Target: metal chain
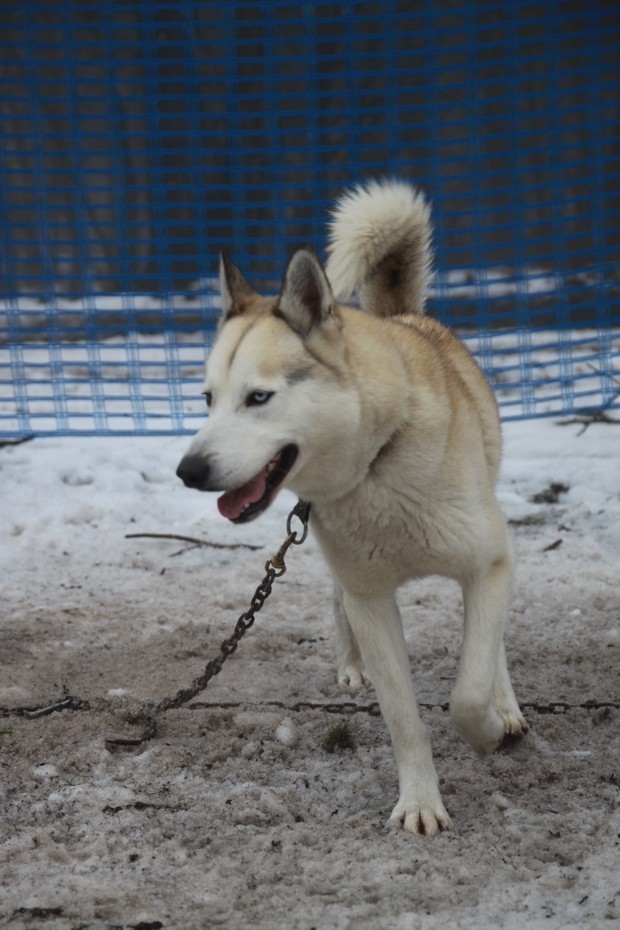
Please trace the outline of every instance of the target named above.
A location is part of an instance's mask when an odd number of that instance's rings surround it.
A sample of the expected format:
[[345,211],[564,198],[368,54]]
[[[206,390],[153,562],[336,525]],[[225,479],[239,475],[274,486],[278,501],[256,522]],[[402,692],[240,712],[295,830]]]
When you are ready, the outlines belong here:
[[[206,688],[212,678],[220,672],[225,662],[236,650],[240,640],[254,623],[256,614],[261,610],[266,600],[270,596],[275,579],[282,576],[286,570],[284,557],[291,545],[301,545],[307,537],[310,508],[310,503],[299,500],[289,515],[287,521],[287,537],[274,556],[265,563],[266,574],[256,590],[251,600],[249,609],[240,615],[231,635],[220,644],[220,653],[207,664],[202,674],[194,679],[189,687],[181,689],[173,696],[157,702],[149,702],[147,706],[149,710],[160,712],[179,707],[191,700]],[[302,523],[301,534],[292,528],[295,518]]]

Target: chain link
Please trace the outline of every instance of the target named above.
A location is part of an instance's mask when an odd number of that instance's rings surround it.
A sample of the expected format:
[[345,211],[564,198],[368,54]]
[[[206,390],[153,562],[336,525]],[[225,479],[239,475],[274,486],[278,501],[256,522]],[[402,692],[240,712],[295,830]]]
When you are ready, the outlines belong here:
[[[272,591],[274,581],[285,573],[286,569],[284,558],[291,545],[301,545],[307,537],[310,508],[310,503],[299,500],[289,515],[287,521],[287,537],[274,556],[265,562],[265,575],[252,596],[249,609],[240,615],[231,635],[220,644],[220,654],[209,662],[201,675],[195,678],[189,687],[179,690],[175,695],[157,702],[149,702],[148,708],[153,711],[160,712],[180,707],[198,695],[221,670],[225,662],[236,650],[240,640],[255,622],[255,616],[261,609]],[[301,532],[292,528],[295,518],[301,522]]]

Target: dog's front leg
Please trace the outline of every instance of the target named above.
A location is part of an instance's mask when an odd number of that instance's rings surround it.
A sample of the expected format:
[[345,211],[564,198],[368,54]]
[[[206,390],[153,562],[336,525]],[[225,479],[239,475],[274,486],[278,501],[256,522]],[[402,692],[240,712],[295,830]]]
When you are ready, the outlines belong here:
[[400,616],[393,594],[371,598],[356,597],[344,592],[343,605],[377,695],[381,709],[391,737],[398,769],[400,789],[399,800],[390,818],[399,822],[410,832],[432,835],[450,825],[450,820],[441,799],[427,731],[419,716],[412,684],[406,647]]
[[486,755],[499,746],[505,736],[522,736],[528,729],[515,698],[506,664],[503,637],[508,611],[512,574],[512,560],[509,548],[505,556],[497,559],[474,574],[463,583],[465,626],[458,677],[451,699],[451,715],[458,731],[480,755]]

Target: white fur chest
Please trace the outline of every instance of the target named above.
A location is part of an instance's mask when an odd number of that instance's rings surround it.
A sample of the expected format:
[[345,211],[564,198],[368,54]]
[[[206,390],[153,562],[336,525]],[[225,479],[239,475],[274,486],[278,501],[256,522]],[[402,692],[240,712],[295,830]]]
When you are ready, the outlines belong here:
[[410,579],[436,573],[454,575],[451,563],[459,561],[457,553],[450,553],[450,540],[454,538],[451,528],[442,526],[444,521],[435,517],[413,499],[402,499],[396,494],[377,488],[375,494],[367,486],[361,491],[357,491],[338,501],[313,505],[311,524],[326,558],[337,577],[346,589],[362,594],[374,594],[384,590],[392,590]]

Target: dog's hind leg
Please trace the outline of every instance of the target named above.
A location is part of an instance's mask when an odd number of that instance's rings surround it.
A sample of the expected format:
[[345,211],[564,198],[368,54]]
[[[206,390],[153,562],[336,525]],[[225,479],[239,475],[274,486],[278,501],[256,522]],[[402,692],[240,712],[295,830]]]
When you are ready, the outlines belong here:
[[352,691],[356,691],[369,684],[358,644],[348,619],[343,602],[343,592],[338,582],[334,580],[333,593],[333,606],[336,629],[337,665],[338,682],[340,686]]
[[451,700],[451,716],[458,731],[479,755],[485,755],[497,748],[506,735],[514,735],[525,732],[525,722],[520,713],[509,678],[503,644],[503,635],[507,617],[512,577],[512,558],[509,545],[505,553],[467,579],[462,585],[465,611],[465,625],[459,672]]
[[406,647],[399,611],[393,594],[376,597],[353,597],[345,591],[343,598],[344,607],[378,698],[382,713],[391,737],[399,775],[400,791],[399,800],[391,815],[392,820],[398,822],[408,831],[430,835],[450,826],[450,819],[442,803],[427,730],[419,716],[412,684]]

